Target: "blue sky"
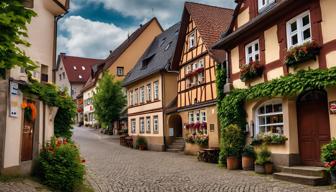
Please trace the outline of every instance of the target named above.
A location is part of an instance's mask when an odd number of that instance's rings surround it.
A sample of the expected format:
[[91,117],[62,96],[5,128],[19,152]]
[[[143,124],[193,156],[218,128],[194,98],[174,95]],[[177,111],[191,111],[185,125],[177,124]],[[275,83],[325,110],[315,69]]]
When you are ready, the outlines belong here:
[[[142,24],[149,20],[155,15],[163,27],[167,28],[180,20],[183,8],[184,0],[71,0],[70,11],[66,16],[59,21],[58,48],[58,52],[64,52],[70,55],[95,58],[105,58],[109,53],[109,51],[115,49],[120,43],[126,39],[128,35],[138,28],[140,24]],[[234,0],[190,0],[195,2],[224,7],[234,8]]]

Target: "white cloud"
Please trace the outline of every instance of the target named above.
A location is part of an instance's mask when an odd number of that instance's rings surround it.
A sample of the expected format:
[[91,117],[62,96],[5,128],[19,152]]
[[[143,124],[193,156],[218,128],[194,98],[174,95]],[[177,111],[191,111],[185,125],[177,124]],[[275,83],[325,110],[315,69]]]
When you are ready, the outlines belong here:
[[114,49],[123,41],[127,38],[128,32],[134,29],[123,29],[118,27],[113,24],[104,23],[85,19],[79,16],[72,16],[61,20],[60,26],[60,30],[63,35],[58,36],[58,52],[65,52],[70,55],[74,55],[78,56],[98,58],[105,58],[109,54],[109,50]]

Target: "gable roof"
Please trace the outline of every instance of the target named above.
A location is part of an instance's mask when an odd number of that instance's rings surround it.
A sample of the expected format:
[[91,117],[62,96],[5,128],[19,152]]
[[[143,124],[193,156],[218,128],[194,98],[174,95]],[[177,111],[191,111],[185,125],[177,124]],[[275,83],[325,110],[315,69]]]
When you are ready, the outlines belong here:
[[97,64],[93,65],[91,69],[90,70],[90,75],[87,81],[81,90],[81,94],[82,93],[91,88],[95,86],[98,79],[100,73],[104,71],[103,70],[105,63],[99,63],[101,64]]
[[220,38],[223,31],[226,31],[229,27],[232,19],[233,13],[233,9],[219,7],[197,3],[190,2],[186,2],[184,6],[184,10],[182,16],[181,22],[181,26],[176,53],[174,59],[174,66],[178,65],[182,53],[185,40],[186,36],[186,32],[189,22],[189,17],[195,22],[197,30],[199,31],[201,38],[202,38],[209,53],[216,61],[222,63],[225,59],[225,51],[221,50],[215,50],[211,49],[213,44],[217,42]]
[[[90,76],[91,72],[91,68],[94,64],[98,64],[103,62],[105,60],[88,58],[69,56],[65,55],[67,54],[61,53],[59,57],[60,61],[62,61],[64,66],[65,71],[67,75],[68,79],[70,83],[79,83],[83,84],[86,83]],[[58,66],[59,68],[59,63]]]
[[158,72],[164,70],[171,70],[171,64],[172,58],[174,54],[176,46],[180,27],[180,23],[177,23],[156,37],[140,59],[139,59],[137,63],[132,70],[128,73],[123,82],[122,86],[127,86],[135,82]]
[[127,49],[145,30],[152,22],[156,22],[158,24],[162,31],[163,31],[162,27],[158,21],[156,17],[153,18],[145,24],[140,26],[140,28],[139,28],[134,32],[119,46],[112,52],[110,54],[105,60],[106,64],[104,68],[104,69],[108,69],[122,54],[123,52],[127,50]]

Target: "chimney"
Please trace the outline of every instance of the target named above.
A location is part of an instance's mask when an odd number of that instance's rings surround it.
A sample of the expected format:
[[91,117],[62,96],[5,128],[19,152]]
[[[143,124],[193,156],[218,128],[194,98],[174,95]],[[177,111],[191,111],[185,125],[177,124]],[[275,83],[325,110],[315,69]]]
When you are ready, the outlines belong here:
[[143,24],[140,24],[140,28],[143,27]]

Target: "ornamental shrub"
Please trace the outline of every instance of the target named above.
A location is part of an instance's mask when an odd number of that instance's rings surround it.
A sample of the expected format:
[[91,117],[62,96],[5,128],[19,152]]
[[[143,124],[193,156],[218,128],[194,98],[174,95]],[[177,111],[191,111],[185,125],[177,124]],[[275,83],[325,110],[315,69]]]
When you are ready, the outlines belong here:
[[242,156],[246,157],[250,157],[254,159],[256,157],[256,153],[253,146],[251,145],[247,145],[243,148],[242,155]]
[[38,159],[36,174],[41,179],[42,183],[57,190],[68,192],[74,191],[78,187],[83,184],[83,179],[85,171],[84,166],[81,161],[79,151],[77,147],[73,143],[69,143],[65,140],[61,140],[52,138],[50,143],[47,144],[43,149]]
[[146,149],[147,147],[147,140],[143,137],[138,137],[135,144],[136,149],[139,149],[140,144],[141,145],[145,146]]
[[322,147],[321,152],[321,161],[325,163],[324,165],[327,169],[329,171],[333,173],[335,173],[336,171],[336,140],[334,137],[330,142]]
[[267,144],[263,144],[261,147],[260,151],[257,153],[257,157],[255,163],[258,165],[264,165],[268,163],[271,163],[271,153],[268,149],[266,145]]
[[232,124],[233,125],[229,125],[226,129],[223,130],[223,138],[221,143],[222,147],[223,150],[221,151],[222,155],[226,158],[230,156],[239,156],[241,153],[245,143],[244,133],[243,135],[242,129],[237,126]]

